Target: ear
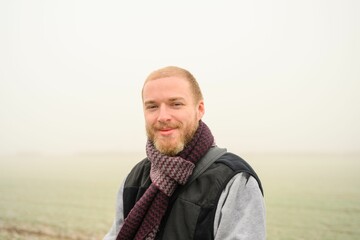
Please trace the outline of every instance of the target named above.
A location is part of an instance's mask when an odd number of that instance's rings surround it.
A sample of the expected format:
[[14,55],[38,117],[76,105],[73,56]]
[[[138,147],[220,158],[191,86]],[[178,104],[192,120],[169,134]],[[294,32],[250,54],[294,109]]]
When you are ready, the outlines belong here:
[[203,116],[205,114],[205,110],[204,101],[202,100],[200,100],[197,106],[197,120],[200,120]]

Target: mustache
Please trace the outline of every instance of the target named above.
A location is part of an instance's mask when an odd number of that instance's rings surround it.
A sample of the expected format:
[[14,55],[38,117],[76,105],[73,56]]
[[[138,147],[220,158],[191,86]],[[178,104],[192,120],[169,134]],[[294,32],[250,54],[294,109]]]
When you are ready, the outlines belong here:
[[156,130],[169,129],[169,128],[172,129],[180,128],[183,125],[180,123],[171,123],[163,122],[159,122],[157,123],[152,127]]

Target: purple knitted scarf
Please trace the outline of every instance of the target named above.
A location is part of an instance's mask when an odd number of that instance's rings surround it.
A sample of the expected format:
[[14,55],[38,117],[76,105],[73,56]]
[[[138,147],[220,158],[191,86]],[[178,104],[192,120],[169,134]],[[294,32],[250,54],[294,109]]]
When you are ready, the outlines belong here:
[[193,138],[177,156],[172,157],[162,154],[156,149],[151,141],[148,141],[146,148],[147,156],[151,163],[150,176],[152,183],[143,195],[137,202],[126,218],[124,223],[117,237],[117,240],[141,240],[145,239],[150,240],[154,239],[159,228],[161,220],[167,209],[169,198],[173,193],[179,184],[184,185],[192,174],[196,161],[205,155],[214,142],[214,138],[206,124],[200,121],[199,126]]

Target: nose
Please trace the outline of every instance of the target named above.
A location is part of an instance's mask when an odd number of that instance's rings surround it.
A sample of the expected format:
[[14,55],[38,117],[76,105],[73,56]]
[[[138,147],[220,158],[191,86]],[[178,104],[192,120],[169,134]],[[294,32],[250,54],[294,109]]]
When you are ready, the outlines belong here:
[[159,122],[163,122],[170,121],[171,117],[169,110],[165,105],[161,105],[159,108],[159,112],[158,119]]

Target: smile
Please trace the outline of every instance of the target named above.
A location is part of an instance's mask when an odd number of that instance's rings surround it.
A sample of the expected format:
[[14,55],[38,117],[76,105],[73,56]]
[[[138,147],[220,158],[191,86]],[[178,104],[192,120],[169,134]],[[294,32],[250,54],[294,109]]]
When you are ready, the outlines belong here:
[[159,129],[160,134],[163,135],[169,135],[171,134],[176,130],[172,128],[167,128],[165,129]]

